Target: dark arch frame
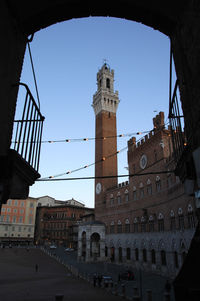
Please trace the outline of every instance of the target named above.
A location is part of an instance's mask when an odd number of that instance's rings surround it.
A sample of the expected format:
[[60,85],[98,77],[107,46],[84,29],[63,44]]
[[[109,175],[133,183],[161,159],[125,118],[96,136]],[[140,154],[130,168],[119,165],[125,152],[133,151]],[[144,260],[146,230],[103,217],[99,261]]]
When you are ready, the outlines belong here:
[[[117,1],[109,0],[102,0],[101,2],[93,0],[74,0],[70,2],[66,0],[45,0],[41,1],[37,0],[31,0],[27,2],[26,0],[6,0],[0,2],[1,32],[0,65],[1,63],[0,78],[1,87],[0,92],[0,118],[1,122],[0,133],[0,155],[1,185],[0,195],[11,178],[9,166],[10,162],[9,153],[18,88],[13,88],[13,84],[19,83],[27,40],[28,36],[38,31],[55,23],[76,18],[95,16],[109,16],[123,18],[141,23],[151,27],[169,36],[171,42],[177,76],[179,83],[182,104],[185,121],[185,127],[186,133],[189,143],[188,152],[185,154],[184,159],[188,166],[194,166],[197,174],[193,179],[187,170],[186,178],[196,183],[200,180],[200,167],[198,161],[193,162],[193,158],[199,158],[200,154],[200,91],[199,87],[200,77],[200,63],[199,49],[200,39],[199,35],[200,27],[199,17],[200,7],[200,2],[197,0],[167,0],[163,1],[153,0],[121,0]],[[187,273],[192,281],[192,271],[190,267],[191,273]],[[198,248],[198,246],[192,244],[193,249]],[[28,187],[34,183],[31,182],[26,184]],[[192,262],[194,255],[189,260]],[[190,181],[187,186],[190,188]],[[194,266],[197,268],[197,261]],[[178,175],[181,175],[181,169]],[[194,188],[191,189],[194,194]]]
[[[180,0],[175,1],[169,0],[164,3],[160,1],[154,1],[138,0],[126,1],[126,3],[122,0],[115,1],[111,0],[94,1],[88,0],[83,1],[81,0],[75,0],[72,2],[57,0],[51,1],[50,4],[48,0],[40,1],[29,1],[29,5],[27,5],[25,0],[18,1],[10,0],[8,3],[8,7],[17,21],[20,27],[25,33],[29,35],[41,29],[49,26],[58,22],[69,20],[73,18],[78,18],[94,16],[98,16],[123,18],[134,21],[143,23],[144,24],[160,31],[167,35],[169,35],[177,23],[178,17],[180,13]],[[187,6],[188,2],[183,0],[181,3],[181,7]]]

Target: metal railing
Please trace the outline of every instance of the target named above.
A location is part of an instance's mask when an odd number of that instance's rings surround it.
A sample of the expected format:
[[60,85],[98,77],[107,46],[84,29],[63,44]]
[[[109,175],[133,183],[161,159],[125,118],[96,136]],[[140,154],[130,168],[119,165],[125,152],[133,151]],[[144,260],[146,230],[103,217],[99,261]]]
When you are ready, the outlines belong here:
[[186,144],[184,132],[182,128],[182,120],[184,116],[180,113],[180,110],[179,105],[180,101],[178,97],[178,80],[176,80],[176,81],[173,93],[172,98],[169,105],[169,118],[171,130],[174,155],[174,156],[177,163],[180,159],[183,153]]
[[14,120],[13,133],[14,140],[13,141],[13,149],[16,150],[19,155],[37,171],[39,170],[39,160],[40,156],[41,144],[43,125],[44,118],[41,113],[27,85],[23,83],[20,83],[16,85],[25,87],[26,91],[24,105],[21,120]]
[[173,155],[177,165],[179,162],[183,154],[185,148],[186,142],[185,134],[183,129],[184,125],[184,118],[182,110],[180,96],[179,89],[178,80],[176,79],[174,87],[173,94],[172,93],[173,70],[173,61],[172,46],[170,42],[170,69],[169,90],[169,119],[171,130],[173,149]]

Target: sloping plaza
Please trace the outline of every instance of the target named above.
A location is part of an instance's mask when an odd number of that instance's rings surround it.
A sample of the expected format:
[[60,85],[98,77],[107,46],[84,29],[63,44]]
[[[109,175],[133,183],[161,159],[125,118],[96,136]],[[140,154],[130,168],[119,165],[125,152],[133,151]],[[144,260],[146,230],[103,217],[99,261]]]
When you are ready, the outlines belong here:
[[47,255],[39,249],[33,248],[28,249],[14,247],[16,248],[0,248],[0,300],[9,301],[54,301],[52,300],[75,301],[79,300],[84,301],[96,300],[95,301],[105,300],[114,301],[122,300],[122,298],[118,296],[114,296],[105,289],[94,287],[86,281],[75,277],[71,274],[65,266],[59,263],[53,258]]

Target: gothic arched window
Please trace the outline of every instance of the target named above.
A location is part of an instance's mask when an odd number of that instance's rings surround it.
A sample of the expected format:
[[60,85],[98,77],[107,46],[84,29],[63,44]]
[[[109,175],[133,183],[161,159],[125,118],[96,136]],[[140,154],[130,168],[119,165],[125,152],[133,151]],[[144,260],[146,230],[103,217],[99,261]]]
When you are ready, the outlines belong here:
[[148,179],[147,182],[147,193],[148,195],[152,195],[152,185],[150,179]]
[[129,192],[126,188],[125,193],[125,201],[128,202],[129,200]]
[[125,224],[125,231],[126,233],[130,233],[130,223],[128,219],[126,219]]
[[115,232],[115,226],[114,222],[111,222],[110,227],[110,234],[116,233]]
[[149,217],[149,232],[153,232],[154,230],[154,219],[152,215]]
[[161,188],[161,180],[159,176],[157,176],[156,179],[156,191],[159,192],[160,192]]
[[158,231],[160,232],[164,231],[164,217],[162,213],[159,213],[158,218]]
[[195,228],[195,218],[192,206],[191,205],[190,203],[188,206],[188,217],[187,215],[188,219],[188,227],[191,228]]
[[122,233],[122,225],[120,220],[118,220],[117,229],[117,233]]
[[180,230],[184,230],[185,228],[184,217],[182,208],[179,208],[178,211],[178,218],[179,228]]

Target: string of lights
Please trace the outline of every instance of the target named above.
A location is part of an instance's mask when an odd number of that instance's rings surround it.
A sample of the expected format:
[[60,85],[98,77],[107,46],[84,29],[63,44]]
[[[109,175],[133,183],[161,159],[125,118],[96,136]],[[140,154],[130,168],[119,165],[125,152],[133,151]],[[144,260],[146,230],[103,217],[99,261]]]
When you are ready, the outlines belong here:
[[[44,181],[50,179],[57,178],[62,176],[71,174],[82,170],[95,165],[110,158],[111,157],[118,155],[118,154],[123,152],[124,151],[128,149],[128,146],[125,147],[120,150],[119,150],[116,152],[105,157],[101,158],[101,160],[96,161],[93,163],[86,165],[83,166],[76,169],[65,172],[59,174],[53,175],[46,177],[41,178],[40,181]],[[142,137],[135,142],[136,144],[140,141],[143,140],[144,137]]]
[[43,178],[35,180],[37,181],[66,181],[83,180],[88,180],[99,179],[112,178],[116,178],[127,177],[127,176],[131,177],[142,176],[150,175],[167,174],[173,173],[176,171],[172,170],[170,171],[163,171],[147,172],[143,173],[127,174],[120,175],[100,176],[81,177],[67,178]]
[[90,141],[95,140],[102,140],[114,138],[130,137],[132,136],[146,134],[150,132],[151,131],[143,131],[141,132],[134,132],[122,134],[110,136],[102,137],[96,137],[80,138],[73,138],[57,140],[50,140],[42,141],[42,143],[61,143],[68,142],[66,143],[73,142]]
[[102,159],[90,164],[82,166],[82,167],[69,171],[59,174],[57,174],[55,175],[42,178],[39,180],[41,181],[49,179],[57,178],[61,176],[68,175],[87,168],[95,165],[110,158],[111,157],[115,156],[120,153],[121,153],[126,150],[127,150],[128,146],[124,147],[123,149],[119,150],[116,152],[107,156],[102,158]]
[[[96,137],[78,138],[72,138],[56,140],[44,140],[40,142],[44,144],[61,143],[80,142],[84,142],[96,140],[104,140],[114,138],[130,137],[132,136],[146,134],[150,132],[151,131],[144,131],[140,132],[134,132],[122,134],[110,136],[102,137]],[[12,143],[23,143],[20,141],[12,141]],[[34,141],[30,142],[31,141],[28,141],[24,143],[34,143]]]
[[[122,134],[110,136],[100,137],[95,137],[77,138],[70,138],[50,140],[42,140],[41,143],[44,144],[62,143],[67,143],[80,142],[84,142],[98,140],[104,140],[114,138],[121,138],[126,137],[137,136],[147,134],[156,129],[154,128],[153,130],[143,131],[133,132]],[[12,141],[12,143],[22,143],[21,141]],[[165,127],[165,126],[169,124],[169,122],[166,122],[163,126],[164,129]],[[34,141],[30,142],[31,141],[26,141],[28,142],[23,142],[26,143],[34,143]]]

